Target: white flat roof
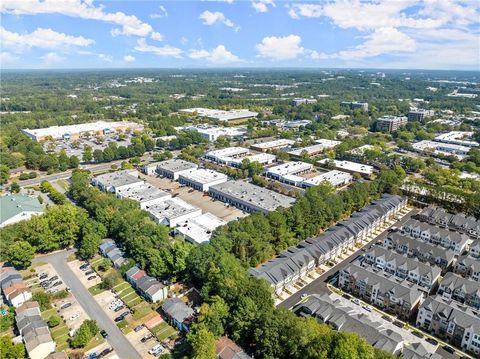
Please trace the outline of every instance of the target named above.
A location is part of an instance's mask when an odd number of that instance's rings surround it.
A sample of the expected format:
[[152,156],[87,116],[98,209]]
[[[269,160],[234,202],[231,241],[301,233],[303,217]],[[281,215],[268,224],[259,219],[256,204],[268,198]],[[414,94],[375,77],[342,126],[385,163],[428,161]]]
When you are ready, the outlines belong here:
[[198,183],[205,184],[218,181],[222,179],[226,181],[228,178],[228,176],[222,173],[213,170],[207,169],[197,169],[179,175],[182,177]]
[[266,142],[253,144],[252,146],[263,149],[273,148],[281,146],[289,146],[294,144],[295,142],[294,140],[284,139],[277,139],[279,140],[268,141]]
[[138,170],[121,170],[117,171],[95,176],[93,179],[95,183],[98,183],[106,187],[116,187],[143,182],[143,180],[138,178]]
[[475,147],[479,146],[479,143],[475,141],[469,140],[465,140],[465,138],[470,138],[474,134],[473,132],[463,131],[453,131],[439,135],[435,137],[435,141],[444,142],[448,143],[449,142],[455,144],[462,145],[470,147]]
[[199,166],[198,165],[194,163],[179,159],[169,159],[171,160],[162,161],[157,164],[157,168],[162,169],[168,171],[175,172],[173,173],[191,169],[195,169]]
[[297,156],[301,156],[302,152],[306,151],[308,155],[309,154],[312,154],[317,153],[329,148],[332,148],[341,143],[340,141],[335,141],[323,139],[314,141],[317,143],[317,144],[289,151],[288,153],[291,155]]
[[226,224],[226,222],[217,217],[212,214],[207,212],[207,213],[201,215],[190,219],[178,224],[176,230],[185,236],[190,238],[197,243],[201,243],[209,241],[213,231],[218,227]]
[[247,131],[247,129],[243,127],[200,127],[190,126],[185,128],[185,130],[196,131],[200,133],[208,135],[221,136],[229,136],[231,137],[244,135]]
[[360,155],[365,154],[363,153],[367,150],[373,150],[375,147],[373,145],[368,145],[368,144],[355,148],[349,151],[350,153]]
[[124,121],[110,122],[101,120],[95,122],[79,124],[60,126],[53,126],[45,128],[35,129],[23,129],[22,131],[36,137],[45,137],[50,136],[54,138],[60,138],[67,134],[72,134],[90,132],[96,132],[103,131],[106,129],[114,129],[120,127],[128,127],[143,128],[144,126],[140,124],[133,122],[128,121]]
[[306,184],[315,186],[320,184],[325,181],[330,182],[334,187],[346,181],[352,181],[353,179],[352,175],[348,173],[337,170],[334,170],[327,172],[303,181]]
[[283,164],[276,166],[267,169],[267,172],[278,175],[283,176],[294,174],[303,171],[311,170],[314,166],[312,164],[299,161],[290,161],[292,162],[287,162]]
[[236,158],[238,159],[232,158],[231,157],[230,162],[235,163],[240,163],[244,160],[247,159],[251,162],[259,162],[260,164],[265,163],[276,160],[276,156],[272,154],[264,153],[259,153],[240,158]]
[[170,198],[171,196],[170,194],[153,186],[149,184],[143,184],[141,186],[118,191],[117,194],[130,199],[137,201],[141,203],[150,201],[156,199],[166,198]]
[[439,142],[427,140],[425,140],[415,143],[412,144],[412,147],[418,150],[424,150],[428,148],[432,148],[436,150],[449,149],[456,151],[467,152],[469,152],[471,148],[469,147],[456,144]]
[[316,163],[323,164],[330,162],[334,162],[333,163],[336,168],[343,169],[348,171],[360,173],[369,175],[373,173],[374,169],[374,167],[367,165],[359,163],[348,161],[341,161],[328,159],[324,159],[319,161]]
[[249,149],[241,147],[228,147],[226,148],[220,149],[207,152],[206,155],[208,155],[214,157],[228,157],[237,155],[242,154],[247,154],[250,152]]
[[156,217],[169,219],[168,220],[176,218],[192,212],[200,211],[199,208],[188,203],[177,197],[169,199],[147,206],[146,210]]
[[256,117],[259,113],[245,109],[239,109],[227,110],[229,111],[215,109],[201,108],[191,108],[179,110],[179,112],[184,113],[196,113],[200,116],[222,121],[227,121],[237,119],[247,118],[252,117]]

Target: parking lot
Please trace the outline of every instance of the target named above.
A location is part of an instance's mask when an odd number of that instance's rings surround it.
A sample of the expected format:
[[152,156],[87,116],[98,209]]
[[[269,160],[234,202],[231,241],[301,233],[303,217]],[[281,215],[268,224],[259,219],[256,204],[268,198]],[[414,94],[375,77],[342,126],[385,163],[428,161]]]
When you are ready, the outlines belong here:
[[108,342],[105,342],[101,344],[90,350],[85,353],[85,358],[97,358],[114,359],[119,358],[119,356],[111,347]]
[[[148,352],[153,348],[156,347],[160,344],[156,339],[154,335],[145,327],[137,331],[133,330],[126,335],[127,339],[132,343],[143,358],[154,358],[156,357]],[[151,339],[144,340],[143,338],[150,338]],[[144,341],[142,343],[142,338]],[[164,351],[161,352],[164,353]]]
[[47,293],[55,293],[59,291],[65,290],[67,287],[53,267],[49,263],[36,267],[35,269],[39,284]]
[[65,322],[70,331],[78,329],[84,320],[90,319],[89,317],[80,305],[75,299],[72,294],[70,296],[55,303],[54,305],[60,315]]
[[108,316],[110,318],[115,321],[115,318],[126,312],[129,312],[129,308],[125,304],[118,296],[110,291],[108,290],[101,293],[97,294],[94,298],[102,308]]
[[189,203],[202,209],[202,211],[211,213],[214,215],[227,222],[233,220],[247,216],[249,214],[229,205],[228,208],[223,202],[217,201],[208,196],[205,196],[203,192],[197,191],[189,187],[182,187],[178,182],[165,178],[161,178],[154,176],[142,176],[145,180],[156,187],[165,190],[170,190],[172,195],[177,194],[179,198]]
[[72,261],[67,263],[71,269],[77,277],[86,288],[89,288],[101,282],[101,279],[93,269],[89,266],[86,268],[80,268],[85,262],[78,260]]

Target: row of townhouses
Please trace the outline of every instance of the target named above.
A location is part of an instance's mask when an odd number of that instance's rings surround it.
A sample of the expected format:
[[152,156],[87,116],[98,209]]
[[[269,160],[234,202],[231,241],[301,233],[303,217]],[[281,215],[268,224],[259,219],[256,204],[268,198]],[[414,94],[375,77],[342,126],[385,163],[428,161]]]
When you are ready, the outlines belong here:
[[415,217],[416,219],[443,227],[463,233],[471,237],[471,238],[480,239],[480,222],[473,217],[467,217],[464,213],[452,214],[447,212],[442,208],[431,206],[425,209]]
[[423,302],[419,309],[416,321],[416,326],[441,338],[460,348],[465,351],[469,351],[476,354],[480,354],[480,318],[471,309],[454,302],[454,301],[442,298],[438,295],[429,297]]
[[348,219],[340,222],[317,237],[305,240],[295,247],[290,248],[276,257],[257,268],[250,268],[249,273],[255,277],[267,280],[278,294],[289,288],[298,280],[312,271],[318,266],[333,260],[349,249],[353,249],[356,243],[359,243],[375,233],[383,225],[398,214],[407,204],[406,198],[394,195],[385,194],[378,200],[356,212]]
[[455,265],[454,272],[463,276],[471,279],[475,281],[480,282],[480,259],[473,257],[469,255],[464,255],[459,257],[456,261]]
[[429,293],[435,289],[440,278],[441,270],[439,267],[426,264],[414,259],[398,253],[391,251],[379,246],[373,246],[372,249],[365,253],[362,265],[372,265],[374,271],[382,271],[385,273],[391,274],[400,279],[405,279],[409,282],[414,283],[424,288],[427,293]]
[[450,249],[446,249],[440,246],[439,246],[413,238],[402,235],[399,233],[395,232],[390,234],[384,239],[383,244],[384,248],[392,249],[401,254],[404,254],[417,259],[423,262],[440,267],[445,272],[453,265],[455,258],[454,252]]
[[339,287],[348,292],[386,311],[408,320],[414,316],[418,307],[425,297],[425,290],[416,284],[410,282],[405,279],[401,279],[393,274],[389,274],[384,272],[374,271],[372,267],[362,267],[359,262],[353,262],[340,271],[338,283]]
[[437,294],[438,294],[447,299],[452,299],[478,310],[480,309],[480,286],[478,282],[458,275],[451,272],[448,272],[440,283]]
[[31,290],[27,287],[22,278],[19,272],[10,266],[5,266],[0,269],[0,285],[2,294],[6,303],[7,303],[11,306],[18,307],[24,303],[32,298],[32,294]]
[[311,296],[303,303],[298,307],[298,314],[302,316],[311,317],[322,323],[328,324],[337,331],[346,332],[354,332],[360,335],[375,348],[381,350],[397,355],[401,355],[405,358],[414,359],[426,358],[433,359],[442,359],[439,354],[426,355],[432,353],[434,349],[432,345],[424,340],[414,336],[410,331],[397,327],[391,323],[383,319],[380,314],[373,312],[367,313],[361,307],[354,304],[334,293],[330,294],[326,294],[321,295],[315,294]]
[[401,226],[401,234],[409,236],[413,238],[418,238],[424,241],[439,245],[447,249],[452,249],[457,256],[462,254],[465,252],[470,250],[470,244],[474,241],[467,236],[467,235],[442,228],[440,228],[435,225],[413,219],[410,219]]

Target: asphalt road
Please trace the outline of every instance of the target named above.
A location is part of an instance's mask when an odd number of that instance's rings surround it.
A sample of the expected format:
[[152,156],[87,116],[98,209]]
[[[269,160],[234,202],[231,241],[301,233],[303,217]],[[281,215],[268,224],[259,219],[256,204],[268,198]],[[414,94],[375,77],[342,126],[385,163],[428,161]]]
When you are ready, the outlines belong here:
[[[308,294],[306,295],[328,293],[329,291],[327,287],[327,279],[347,266],[359,256],[365,253],[359,248],[358,250],[338,264],[327,271],[315,280],[307,285],[284,301],[279,304],[278,307],[285,308],[291,308],[300,301],[303,294]],[[393,226],[399,226],[409,219],[413,214],[418,213],[419,209],[413,209],[408,213],[399,221],[393,224]],[[375,241],[383,240],[388,233],[388,228],[376,237]],[[373,241],[365,245],[366,247],[373,245]]]
[[100,328],[105,330],[109,334],[108,341],[120,358],[129,359],[141,359],[141,356],[111,319],[107,315],[104,311],[76,276],[67,264],[66,260],[69,254],[73,253],[73,250],[57,252],[51,254],[35,258],[34,261],[41,262],[46,262],[50,263],[61,277],[64,282],[71,290],[77,301],[82,307],[91,319],[96,320]]

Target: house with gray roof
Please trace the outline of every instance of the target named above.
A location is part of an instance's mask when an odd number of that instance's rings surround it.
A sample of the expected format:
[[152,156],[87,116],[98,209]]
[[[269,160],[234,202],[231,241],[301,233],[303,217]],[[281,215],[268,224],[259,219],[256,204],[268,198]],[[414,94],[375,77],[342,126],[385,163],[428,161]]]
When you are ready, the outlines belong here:
[[108,238],[103,240],[101,245],[99,247],[101,254],[111,260],[115,268],[119,268],[123,265],[122,264],[126,262],[126,258],[124,257],[124,253],[121,249],[117,247],[116,243],[111,239],[108,239]]
[[389,274],[376,272],[370,267],[365,268],[355,262],[342,269],[339,275],[339,286],[343,289],[383,310],[393,313],[403,318],[408,319],[414,315],[418,306],[423,300],[425,292],[417,285]]
[[453,265],[455,258],[455,253],[450,249],[446,249],[440,246],[414,238],[402,235],[398,232],[394,232],[385,237],[383,243],[384,248],[392,249],[401,254],[407,255],[426,263],[440,267],[444,273]]
[[475,258],[468,255],[463,255],[458,258],[455,264],[454,272],[463,276],[471,279],[475,281],[480,282],[480,259]]
[[380,270],[393,275],[398,278],[405,279],[410,282],[417,284],[423,288],[428,293],[435,289],[440,278],[441,271],[440,267],[428,265],[417,260],[384,248],[379,246],[374,246],[364,254],[364,260],[360,263],[373,266],[373,270]]
[[180,298],[176,297],[167,299],[162,305],[161,309],[169,319],[174,326],[181,331],[186,332],[189,330],[190,325],[194,318],[194,310],[183,302]]
[[437,336],[464,350],[476,355],[480,354],[480,319],[476,313],[470,308],[464,306],[451,300],[443,298],[439,295],[429,297],[420,305],[416,321],[416,326]]
[[448,272],[439,284],[438,294],[447,299],[452,299],[478,310],[480,307],[480,286],[478,282],[471,279],[460,276],[451,272]]
[[43,215],[44,209],[36,197],[33,197],[21,194],[8,194],[0,197],[0,228],[28,219],[35,215]]
[[147,275],[145,271],[140,269],[136,266],[134,266],[125,273],[127,281],[145,298],[151,302],[157,302],[166,299],[168,294],[168,288],[163,284],[153,277]]

